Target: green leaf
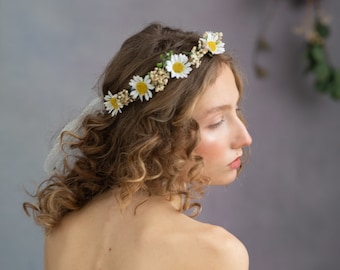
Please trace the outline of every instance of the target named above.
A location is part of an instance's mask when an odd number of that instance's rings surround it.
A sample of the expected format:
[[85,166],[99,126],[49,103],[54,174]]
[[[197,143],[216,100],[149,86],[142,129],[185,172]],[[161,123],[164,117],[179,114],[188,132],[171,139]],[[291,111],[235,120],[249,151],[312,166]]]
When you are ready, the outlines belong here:
[[314,70],[317,82],[318,81],[325,81],[329,80],[331,73],[331,69],[327,63],[319,63],[319,64],[315,66]]
[[331,97],[335,99],[340,99],[340,85],[335,85],[337,84],[333,83],[330,92]]
[[336,91],[331,92],[331,94],[332,98],[336,99],[340,99],[340,86],[339,86],[334,90]]
[[339,70],[334,72],[334,80],[332,86],[331,93],[330,91],[331,96],[335,99],[340,99],[340,72]]
[[333,72],[334,70],[334,81],[335,81],[340,84],[340,70],[335,70],[334,68]]
[[314,45],[313,47],[312,45],[311,51],[311,55],[315,61],[320,62],[324,62],[326,61],[326,57],[325,54],[324,49],[323,47],[318,45]]
[[315,25],[315,29],[318,34],[323,38],[327,38],[328,37],[330,33],[330,29],[329,29],[328,25],[323,24],[322,22],[318,20]]
[[316,81],[315,85],[317,90],[320,92],[326,92],[327,90],[327,82],[323,81]]
[[312,52],[312,50],[310,46],[307,46],[307,49],[304,54],[304,58],[308,61],[313,61],[314,59]]

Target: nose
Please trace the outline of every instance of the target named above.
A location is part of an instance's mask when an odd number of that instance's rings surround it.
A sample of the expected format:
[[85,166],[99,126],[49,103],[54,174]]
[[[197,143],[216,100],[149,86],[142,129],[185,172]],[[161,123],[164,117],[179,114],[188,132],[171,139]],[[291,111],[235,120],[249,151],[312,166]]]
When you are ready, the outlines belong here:
[[235,130],[235,134],[234,139],[232,144],[232,148],[236,149],[248,146],[252,143],[252,138],[243,122],[241,121],[239,121],[239,122],[236,129]]

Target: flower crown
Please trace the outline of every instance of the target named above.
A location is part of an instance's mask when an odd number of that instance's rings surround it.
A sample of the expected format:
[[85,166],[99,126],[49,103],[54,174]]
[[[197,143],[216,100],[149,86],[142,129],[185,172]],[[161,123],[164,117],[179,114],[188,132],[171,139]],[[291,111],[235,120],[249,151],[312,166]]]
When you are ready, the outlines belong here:
[[130,89],[125,89],[113,95],[109,90],[107,95],[105,95],[104,100],[105,109],[113,116],[114,116],[122,112],[121,109],[130,103],[136,101],[139,96],[140,101],[146,100],[147,101],[152,98],[152,91],[158,92],[163,91],[170,78],[177,78],[175,79],[186,78],[192,70],[192,66],[198,68],[201,63],[201,59],[207,52],[211,56],[215,54],[220,54],[225,52],[224,45],[222,41],[223,34],[220,32],[205,32],[198,42],[198,46],[194,46],[190,52],[183,52],[175,55],[172,50],[160,56],[161,60],[152,71],[143,77],[136,75],[129,81]]

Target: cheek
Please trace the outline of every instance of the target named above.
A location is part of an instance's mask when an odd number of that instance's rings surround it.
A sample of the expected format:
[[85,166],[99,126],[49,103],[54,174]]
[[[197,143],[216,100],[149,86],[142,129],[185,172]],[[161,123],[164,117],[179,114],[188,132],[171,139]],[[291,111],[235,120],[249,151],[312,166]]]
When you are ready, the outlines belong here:
[[209,159],[210,160],[216,158],[216,159],[220,158],[220,154],[224,152],[225,152],[225,141],[216,134],[203,134],[205,135],[201,135],[201,140],[198,146],[195,151],[196,154],[202,156],[204,160],[205,159]]

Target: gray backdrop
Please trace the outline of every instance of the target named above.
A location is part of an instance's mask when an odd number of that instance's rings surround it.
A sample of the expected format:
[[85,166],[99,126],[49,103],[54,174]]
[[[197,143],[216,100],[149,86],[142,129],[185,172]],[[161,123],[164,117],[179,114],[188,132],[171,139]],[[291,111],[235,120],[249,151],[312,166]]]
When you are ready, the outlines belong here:
[[[260,62],[270,70],[269,78],[260,81],[254,76],[251,62],[254,45],[268,2],[259,0],[156,0],[73,0],[44,1],[34,0],[0,0],[0,78],[1,82],[0,103],[0,269],[43,269],[43,233],[23,214],[21,203],[28,198],[23,191],[26,187],[30,192],[45,177],[41,166],[56,132],[95,96],[91,89],[108,61],[126,38],[152,21],[160,21],[168,24],[202,32],[206,30],[223,31],[226,46],[232,51],[246,76],[244,107],[254,141],[249,164],[237,182],[227,188],[211,188],[203,202],[201,220],[221,225],[235,234],[245,243],[249,250],[251,269],[257,270],[318,269],[337,269],[340,262],[340,239],[338,230],[340,226],[339,207],[340,178],[338,173],[340,145],[340,101],[336,102],[317,93],[313,87],[311,77],[302,76],[303,43],[301,38],[294,35],[291,30],[302,21],[304,10],[293,8],[289,1],[280,0],[268,29],[268,38],[273,50],[261,55]],[[339,41],[340,37],[339,22],[340,1],[321,1],[333,17],[332,32],[328,47],[334,64],[340,65]]]

